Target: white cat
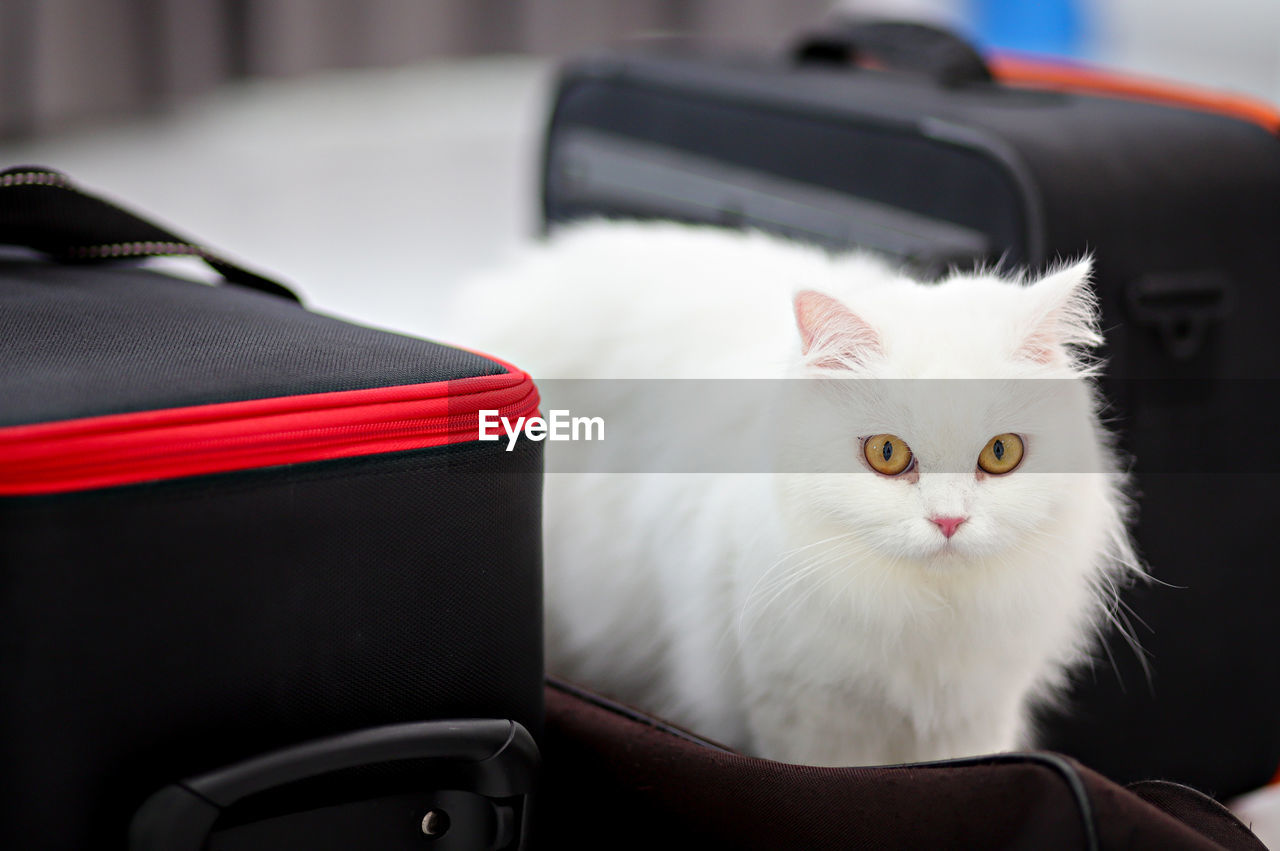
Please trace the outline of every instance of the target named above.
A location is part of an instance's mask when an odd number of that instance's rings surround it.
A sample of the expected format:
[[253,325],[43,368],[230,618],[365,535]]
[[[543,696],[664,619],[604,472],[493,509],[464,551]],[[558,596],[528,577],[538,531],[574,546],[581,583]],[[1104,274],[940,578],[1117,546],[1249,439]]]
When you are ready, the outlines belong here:
[[[1126,500],[1088,379],[1097,367],[1080,352],[1100,342],[1087,260],[1032,282],[958,273],[937,284],[919,284],[867,255],[838,256],[758,234],[664,224],[597,223],[576,227],[464,292],[456,318],[456,338],[517,363],[538,378],[853,378],[857,381],[788,382],[787,400],[767,402],[729,384],[713,410],[724,436],[769,435],[774,471],[549,474],[544,511],[548,668],[755,755],[811,764],[870,764],[939,759],[1030,745],[1029,708],[1059,694],[1067,671],[1089,659],[1098,631],[1111,618],[1116,586],[1139,571],[1125,530]],[[646,461],[659,471],[686,418],[617,383],[606,422],[655,431]],[[602,469],[649,470],[611,458],[609,437],[596,449]]]

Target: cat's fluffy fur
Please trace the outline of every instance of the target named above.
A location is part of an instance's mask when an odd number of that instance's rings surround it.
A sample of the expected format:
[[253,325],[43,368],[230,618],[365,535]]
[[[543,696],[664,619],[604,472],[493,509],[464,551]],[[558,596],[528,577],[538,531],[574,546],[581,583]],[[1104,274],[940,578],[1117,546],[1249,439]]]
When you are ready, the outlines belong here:
[[[549,668],[751,753],[787,761],[821,764],[867,764],[934,759],[1011,749],[1029,743],[1029,706],[1059,693],[1065,673],[1088,658],[1121,580],[1138,570],[1127,539],[1122,485],[1086,379],[1095,368],[1080,352],[1100,341],[1086,261],[1033,281],[958,273],[936,284],[919,284],[866,255],[839,256],[760,235],[663,224],[593,224],[577,227],[464,292],[453,329],[458,339],[514,361],[538,378],[772,378],[819,375],[890,379],[988,379],[976,382],[851,382],[846,415],[820,426],[745,399],[731,429],[781,424],[778,474],[552,474],[546,483],[545,536]],[[858,438],[880,433],[899,434],[916,453],[915,474],[889,479],[866,469]],[[999,477],[977,473],[976,458],[989,437],[1016,432],[1028,441],[1021,468]],[[627,408],[625,398],[611,414],[678,429],[673,413]],[[939,515],[968,517],[950,542],[928,518]],[[859,460],[862,472],[823,473],[823,459]],[[1074,388],[1042,395],[1037,387]]]

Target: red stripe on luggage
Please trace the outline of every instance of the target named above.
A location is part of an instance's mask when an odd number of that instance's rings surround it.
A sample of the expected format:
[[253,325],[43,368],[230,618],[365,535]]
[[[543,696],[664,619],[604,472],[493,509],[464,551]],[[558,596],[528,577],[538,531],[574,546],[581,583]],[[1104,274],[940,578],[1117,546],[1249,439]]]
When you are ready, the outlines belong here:
[[312,394],[154,410],[0,428],[0,496],[60,493],[193,476],[348,457],[355,457],[476,441],[478,437],[478,411],[494,409],[513,418],[535,413],[540,399],[530,375],[507,365],[509,373],[421,384]]
[[1216,113],[1252,122],[1273,133],[1280,133],[1280,110],[1263,101],[1245,96],[1208,90],[1175,83],[1101,70],[1058,60],[1049,60],[1004,53],[988,57],[988,65],[994,77],[1002,84],[1110,96],[1159,103]]

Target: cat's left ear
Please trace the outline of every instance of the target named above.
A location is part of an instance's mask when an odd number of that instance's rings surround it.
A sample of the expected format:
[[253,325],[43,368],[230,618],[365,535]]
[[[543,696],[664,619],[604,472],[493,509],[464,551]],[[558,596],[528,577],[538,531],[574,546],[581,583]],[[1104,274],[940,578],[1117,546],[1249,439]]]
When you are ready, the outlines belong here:
[[1099,319],[1097,301],[1090,287],[1093,263],[1092,258],[1087,256],[1078,262],[1050,272],[1029,286],[1032,308],[1016,356],[1042,364],[1059,364],[1071,361],[1069,346],[1093,347],[1103,343],[1103,337],[1098,329]]

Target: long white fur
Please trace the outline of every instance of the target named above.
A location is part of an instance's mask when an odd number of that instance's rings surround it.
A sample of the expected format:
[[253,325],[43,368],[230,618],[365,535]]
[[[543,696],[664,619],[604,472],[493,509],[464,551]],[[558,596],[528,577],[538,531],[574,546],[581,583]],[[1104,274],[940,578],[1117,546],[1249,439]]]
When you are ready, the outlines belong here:
[[[1123,485],[1086,378],[1097,370],[1080,348],[1099,342],[1087,260],[1032,282],[958,273],[937,284],[919,284],[868,255],[838,255],[764,236],[665,224],[594,223],[573,229],[465,290],[453,319],[456,339],[511,360],[541,378],[776,378],[822,374],[894,379],[988,379],[980,382],[867,382],[879,388],[849,401],[851,421],[814,437],[802,422],[776,440],[780,469],[820,472],[550,475],[546,483],[545,538],[548,667],[748,752],[780,760],[817,764],[874,764],[955,757],[1032,745],[1029,708],[1059,695],[1068,671],[1089,661],[1099,629],[1113,616],[1115,587],[1139,571],[1126,533]],[[873,473],[821,473],[824,458],[848,462],[860,436],[881,432],[901,435],[917,454],[918,478],[889,479]],[[824,292],[848,308],[839,318],[875,330],[872,337],[836,333],[804,353],[793,300],[800,291]],[[976,457],[988,438],[1006,431],[1027,434],[1028,452],[1019,470],[1002,477],[976,475]],[[744,402],[734,429],[776,428],[780,412]],[[1001,392],[1001,380],[1062,379],[1043,386],[1077,388],[1063,393]],[[623,398],[621,412],[657,429],[674,427],[676,411],[628,410]],[[967,514],[949,547],[929,516]],[[960,404],[913,393],[913,386],[961,394]],[[965,400],[966,386],[992,397]]]

